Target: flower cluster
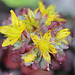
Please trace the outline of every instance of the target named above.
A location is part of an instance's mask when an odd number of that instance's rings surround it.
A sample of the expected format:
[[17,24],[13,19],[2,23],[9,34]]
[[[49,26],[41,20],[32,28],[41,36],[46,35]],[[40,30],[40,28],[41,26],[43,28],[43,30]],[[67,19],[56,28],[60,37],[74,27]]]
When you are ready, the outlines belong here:
[[[51,64],[51,55],[53,58],[53,55],[56,59],[56,61],[60,53],[63,53],[63,49],[67,49],[68,47],[68,42],[66,38],[70,38],[66,36],[70,36],[70,32],[68,28],[64,28],[63,24],[67,21],[66,20],[62,18],[61,19],[59,13],[55,11],[55,6],[53,5],[51,5],[46,8],[45,7],[41,1],[39,2],[39,6],[36,10],[32,11],[32,10],[28,8],[28,11],[24,10],[26,9],[24,7],[21,11],[21,14],[18,16],[17,17],[13,10],[9,11],[11,12],[11,19],[12,23],[10,23],[6,26],[1,26],[0,28],[0,32],[6,36],[7,37],[5,41],[3,42],[2,47],[9,46],[10,44],[13,48],[12,49],[13,51],[17,50],[21,53],[20,54],[22,61],[25,66],[28,66],[34,63],[40,65],[43,69],[45,65],[46,67],[47,65],[47,70],[49,70],[49,64]],[[57,54],[57,58],[56,57]]]

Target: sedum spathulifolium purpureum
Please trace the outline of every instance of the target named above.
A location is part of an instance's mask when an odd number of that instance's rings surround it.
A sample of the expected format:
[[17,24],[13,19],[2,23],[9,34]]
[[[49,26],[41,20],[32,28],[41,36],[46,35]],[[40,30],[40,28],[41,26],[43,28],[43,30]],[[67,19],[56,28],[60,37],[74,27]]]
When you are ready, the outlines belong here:
[[29,66],[33,64],[37,64],[43,69],[47,68],[48,71],[49,69],[49,64],[52,64],[52,60],[54,56],[55,57],[54,59],[58,61],[60,59],[56,59],[59,57],[59,53],[60,55],[64,53],[64,49],[67,49],[68,47],[68,43],[67,39],[69,39],[70,35],[70,31],[69,29],[64,27],[64,25],[66,21],[66,20],[60,17],[59,12],[55,11],[55,6],[53,5],[51,5],[46,8],[40,0],[39,5],[39,7],[33,11],[29,8],[28,8],[27,12],[24,7],[21,11],[21,15],[20,13],[17,17],[14,11],[12,10],[10,10],[11,16],[11,22],[8,24],[0,27],[0,31],[3,35],[4,33],[6,38],[7,37],[3,43],[2,42],[2,47],[5,47],[11,45],[13,47],[12,50],[12,51],[19,50],[21,57],[21,59],[23,63],[25,66]]

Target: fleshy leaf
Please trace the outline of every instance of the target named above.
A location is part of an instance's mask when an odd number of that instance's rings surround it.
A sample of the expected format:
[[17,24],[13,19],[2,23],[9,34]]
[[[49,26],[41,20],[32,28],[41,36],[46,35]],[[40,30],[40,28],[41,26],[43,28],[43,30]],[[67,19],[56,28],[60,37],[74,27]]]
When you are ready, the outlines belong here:
[[40,63],[41,69],[46,70],[44,71],[49,71],[49,64],[43,57]]
[[52,21],[50,25],[47,26],[48,30],[52,30],[60,26],[60,23],[56,21]]
[[39,64],[33,63],[32,66],[33,71],[34,70],[38,70],[40,68]]
[[63,52],[58,52],[57,58],[56,59],[59,63],[60,64],[64,62],[65,58],[65,53]]
[[52,59],[50,66],[51,71],[52,70],[56,70],[60,68],[60,66],[56,60]]
[[10,60],[16,63],[22,62],[21,61],[21,57],[19,51],[20,50],[17,50],[10,52],[8,56]]

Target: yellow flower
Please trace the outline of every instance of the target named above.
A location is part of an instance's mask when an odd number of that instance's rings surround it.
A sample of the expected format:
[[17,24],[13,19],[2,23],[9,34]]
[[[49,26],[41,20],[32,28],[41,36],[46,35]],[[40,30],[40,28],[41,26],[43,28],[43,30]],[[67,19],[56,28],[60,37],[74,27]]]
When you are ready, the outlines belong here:
[[68,28],[64,28],[66,29],[63,29],[59,31],[58,32],[55,38],[56,38],[57,41],[60,41],[65,44],[69,44],[68,43],[65,39],[70,33],[69,29]]
[[4,47],[10,45],[12,45],[18,40],[20,36],[23,31],[24,29],[25,31],[25,25],[22,21],[18,20],[18,19],[15,14],[13,10],[9,11],[11,12],[11,16],[12,24],[11,24],[8,26],[2,26],[0,27],[0,31],[1,33],[6,35],[6,37],[9,37],[3,42],[2,47]]
[[47,9],[45,7],[41,1],[39,1],[39,6],[36,10],[35,8],[34,14],[35,12],[36,14],[39,9],[42,15],[43,16],[47,14],[56,14],[58,12],[54,12],[55,10],[55,6],[53,5],[48,6]]
[[38,12],[36,11],[40,10],[40,11],[42,15],[42,16],[47,15],[48,15],[48,17],[46,21],[46,25],[50,25],[51,23],[51,22],[56,20],[57,21],[67,21],[65,19],[59,18],[58,12],[55,12],[55,6],[53,4],[47,7],[47,10],[41,1],[39,1],[39,7],[33,12],[36,13]]
[[29,9],[28,10],[28,15],[25,15],[26,19],[25,21],[26,29],[30,32],[34,31],[37,27],[38,29],[39,23],[35,20],[33,12]]
[[55,54],[53,53],[57,53],[57,51],[53,45],[52,45],[50,41],[49,43],[51,36],[50,31],[48,31],[48,32],[44,34],[45,35],[40,37],[42,38],[40,38],[36,35],[35,34],[31,34],[31,37],[37,48],[40,49],[41,53],[41,56],[42,54],[44,58],[47,62],[51,63],[51,58],[49,54],[50,53]]

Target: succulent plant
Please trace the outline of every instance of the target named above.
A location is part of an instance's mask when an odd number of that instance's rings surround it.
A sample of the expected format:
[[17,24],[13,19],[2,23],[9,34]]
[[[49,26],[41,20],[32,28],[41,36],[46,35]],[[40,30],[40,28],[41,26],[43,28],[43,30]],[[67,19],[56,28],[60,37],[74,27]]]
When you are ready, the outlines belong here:
[[6,25],[8,26],[1,26],[0,28],[0,32],[6,36],[7,37],[3,43],[2,42],[2,46],[3,48],[11,46],[12,48],[12,52],[9,53],[9,58],[14,62],[21,63],[21,66],[26,68],[28,65],[28,67],[32,67],[34,70],[38,70],[36,69],[40,68],[44,70],[49,70],[50,68],[53,69],[59,68],[59,66],[58,61],[61,64],[65,59],[65,54],[64,49],[68,49],[68,42],[69,40],[68,41],[65,39],[70,39],[68,38],[72,36],[70,36],[70,32],[69,28],[65,28],[64,25],[64,24],[66,21],[66,20],[60,17],[59,13],[55,11],[55,6],[53,5],[51,5],[46,8],[45,7],[41,1],[39,1],[39,6],[36,10],[32,11],[29,7],[27,12],[25,8],[22,8],[19,15],[17,17],[14,11],[12,10],[10,11],[11,15],[11,22],[9,18],[9,24]]

